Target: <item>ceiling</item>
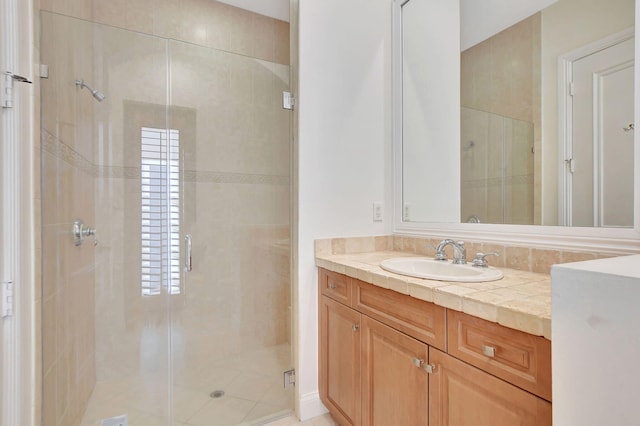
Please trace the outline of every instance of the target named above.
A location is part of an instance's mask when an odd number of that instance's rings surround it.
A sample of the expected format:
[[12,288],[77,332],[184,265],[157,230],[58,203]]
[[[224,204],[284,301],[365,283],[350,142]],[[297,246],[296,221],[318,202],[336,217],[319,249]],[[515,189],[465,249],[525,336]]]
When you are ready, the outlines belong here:
[[461,50],[463,51],[472,46],[485,40],[503,30],[543,9],[559,0],[484,0],[480,1],[476,0],[461,0]]
[[217,0],[217,1],[254,12],[263,15],[289,22],[289,0]]
[[[509,0],[461,0],[461,50],[464,50],[492,36],[519,21],[543,9],[558,0],[521,0],[517,1]],[[217,0],[217,1],[277,19],[289,22],[289,0]]]

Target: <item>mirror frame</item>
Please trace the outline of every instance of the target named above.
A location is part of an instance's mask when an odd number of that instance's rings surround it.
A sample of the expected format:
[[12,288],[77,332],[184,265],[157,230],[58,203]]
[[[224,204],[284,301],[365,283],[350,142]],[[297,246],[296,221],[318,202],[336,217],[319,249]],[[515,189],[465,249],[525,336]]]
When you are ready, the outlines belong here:
[[[393,233],[397,235],[421,235],[438,238],[471,239],[498,243],[573,250],[603,252],[614,254],[640,253],[640,136],[637,131],[634,136],[634,228],[609,228],[498,224],[484,224],[429,222],[404,222],[402,212],[403,193],[402,136],[402,26],[401,7],[407,0],[392,0],[392,68],[393,160]],[[634,121],[640,124],[640,68],[636,60],[634,94]],[[448,0],[428,0],[440,3],[438,8],[455,7],[459,16],[459,3]],[[460,20],[455,25],[449,25],[450,34],[443,34],[443,37],[460,37]],[[636,24],[635,35],[635,57],[640,59],[640,46]],[[640,22],[640,0],[635,0],[635,23]],[[460,68],[451,71],[457,73],[459,82]],[[454,93],[458,93],[460,87],[450,89]],[[437,56],[432,62],[439,63]],[[460,121],[459,115],[455,120]]]

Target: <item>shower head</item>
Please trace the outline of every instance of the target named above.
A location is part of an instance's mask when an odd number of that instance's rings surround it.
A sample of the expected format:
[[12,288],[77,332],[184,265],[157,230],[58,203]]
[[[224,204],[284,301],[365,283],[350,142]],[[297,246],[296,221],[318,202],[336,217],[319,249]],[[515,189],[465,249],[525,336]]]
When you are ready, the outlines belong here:
[[104,94],[101,92],[90,87],[83,79],[78,79],[80,80],[75,80],[75,84],[81,88],[85,88],[89,90],[94,98],[99,102],[101,102],[106,98]]
[[93,97],[99,102],[101,102],[106,98],[104,94],[103,93],[96,90],[93,90],[92,93]]

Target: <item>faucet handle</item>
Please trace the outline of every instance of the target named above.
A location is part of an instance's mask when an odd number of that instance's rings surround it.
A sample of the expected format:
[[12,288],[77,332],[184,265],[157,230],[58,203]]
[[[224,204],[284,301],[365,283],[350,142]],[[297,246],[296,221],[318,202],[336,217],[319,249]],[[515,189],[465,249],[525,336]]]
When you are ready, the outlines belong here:
[[497,252],[492,252],[486,253],[478,252],[472,262],[472,266],[481,267],[488,267],[489,265],[486,259],[487,256],[499,256],[501,255]]

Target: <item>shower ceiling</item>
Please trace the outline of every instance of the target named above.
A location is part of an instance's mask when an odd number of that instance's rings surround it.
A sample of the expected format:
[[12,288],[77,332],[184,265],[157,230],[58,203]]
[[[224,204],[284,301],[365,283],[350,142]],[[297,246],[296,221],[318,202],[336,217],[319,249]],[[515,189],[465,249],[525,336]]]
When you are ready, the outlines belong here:
[[289,22],[289,0],[217,0],[217,1],[260,14],[284,21]]

